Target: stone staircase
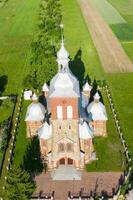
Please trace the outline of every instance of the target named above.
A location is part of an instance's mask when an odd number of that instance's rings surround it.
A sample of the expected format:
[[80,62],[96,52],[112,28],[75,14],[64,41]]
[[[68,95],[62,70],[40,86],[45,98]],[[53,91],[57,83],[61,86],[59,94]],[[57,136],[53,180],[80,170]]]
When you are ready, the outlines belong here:
[[78,170],[77,170],[73,167],[75,166],[63,165],[61,166],[60,166],[55,170],[51,172],[51,176],[53,180],[81,180],[82,176],[82,172]]

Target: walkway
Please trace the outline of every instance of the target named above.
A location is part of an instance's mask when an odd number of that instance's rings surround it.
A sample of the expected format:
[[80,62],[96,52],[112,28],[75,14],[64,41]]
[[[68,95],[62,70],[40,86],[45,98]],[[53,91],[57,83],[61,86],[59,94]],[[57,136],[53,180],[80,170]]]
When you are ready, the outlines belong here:
[[78,0],[79,2],[79,4],[87,25],[90,32],[95,46],[99,55],[100,59],[105,71],[108,72],[133,72],[133,64],[126,54],[120,43],[114,34],[111,29],[106,23],[103,19],[98,12],[98,11],[91,2],[90,0]]
[[120,179],[121,181],[122,172],[92,172],[86,173],[88,172],[83,172],[82,176],[82,180],[75,180],[71,181],[71,180],[66,181],[68,180],[63,181],[63,180],[58,181],[54,181],[51,179],[50,172],[46,173],[43,173],[35,177],[36,182],[37,184],[37,188],[36,193],[39,193],[40,190],[44,191],[45,193],[49,193],[53,191],[55,191],[55,200],[65,200],[67,199],[67,195],[69,191],[74,192],[79,192],[83,187],[84,191],[85,192],[90,193],[91,191],[95,191],[99,193],[100,193],[103,191],[109,194],[110,196],[115,189],[116,191],[118,186]]

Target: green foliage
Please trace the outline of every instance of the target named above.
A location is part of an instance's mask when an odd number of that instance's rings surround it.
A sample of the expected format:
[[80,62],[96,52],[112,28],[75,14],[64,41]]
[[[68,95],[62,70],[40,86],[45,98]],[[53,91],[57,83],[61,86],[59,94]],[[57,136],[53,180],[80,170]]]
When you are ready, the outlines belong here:
[[6,148],[10,138],[10,134],[8,128],[7,129],[8,124],[7,126],[9,118],[8,120],[3,120],[5,121],[1,122],[0,127],[2,130],[2,141],[0,145],[0,151],[3,153],[4,152]]
[[29,89],[29,88],[36,89],[38,88],[37,75],[36,70],[32,70],[34,71],[32,72],[25,77],[23,81],[23,84],[24,88]]
[[4,196],[4,200],[28,200],[32,197],[31,196],[35,189],[35,183],[32,181],[31,181],[29,173],[26,171],[21,169],[21,168],[13,166],[8,173],[6,182],[5,187]]
[[56,53],[60,37],[61,37],[60,32],[61,34],[60,28],[60,24],[62,19],[60,5],[60,0],[43,0],[41,1],[40,10],[39,21],[37,34],[35,40],[32,42],[31,47],[32,54],[30,63],[34,69],[35,70],[32,69],[31,73],[25,77],[23,83],[24,87],[29,88],[37,89],[37,88],[41,87],[44,82],[48,82],[55,74],[57,72]]
[[35,42],[34,40],[31,46],[32,48],[32,53],[31,64],[39,65],[43,65],[45,63],[46,59],[47,58],[51,58],[49,57],[54,56],[58,46],[58,44],[60,37],[60,24],[62,19],[61,14],[60,4],[60,0],[52,0],[46,1],[48,0],[43,0],[41,1],[40,10],[39,21],[38,28],[38,32],[36,38]]
[[3,128],[2,137],[2,141],[0,147],[0,149],[3,153],[5,151],[7,144],[9,140],[9,135],[10,137],[9,132],[7,128]]

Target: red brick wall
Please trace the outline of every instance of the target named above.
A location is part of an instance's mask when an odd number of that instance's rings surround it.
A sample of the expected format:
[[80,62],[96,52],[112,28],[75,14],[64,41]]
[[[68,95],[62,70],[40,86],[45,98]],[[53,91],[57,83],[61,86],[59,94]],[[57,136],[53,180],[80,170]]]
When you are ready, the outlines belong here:
[[63,119],[67,119],[67,106],[71,105],[73,108],[73,119],[78,119],[78,98],[52,98],[50,99],[51,111],[51,118],[53,119],[57,119],[57,106],[60,106],[58,105],[62,106],[63,110]]

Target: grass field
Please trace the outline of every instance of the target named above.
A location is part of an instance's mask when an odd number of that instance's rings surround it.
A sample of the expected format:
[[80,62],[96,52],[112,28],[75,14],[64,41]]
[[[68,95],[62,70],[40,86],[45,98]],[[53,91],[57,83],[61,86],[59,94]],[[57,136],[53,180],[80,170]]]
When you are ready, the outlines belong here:
[[[115,25],[111,25],[111,27],[113,31],[121,42],[128,56],[129,56],[132,61],[133,59],[133,54],[132,52],[133,48],[131,42],[129,45],[129,41],[132,42],[133,42],[133,1],[131,0],[106,0],[115,8],[116,8],[123,18],[126,20],[127,24],[120,23],[120,24]],[[124,45],[123,45],[123,41],[125,42]],[[127,40],[127,44],[126,42]]]
[[30,48],[30,44],[32,40],[35,27],[36,27],[38,12],[39,2],[41,1],[35,0],[28,0],[30,1],[24,0],[23,1],[17,0],[12,0],[7,2],[4,6],[0,8],[0,75],[4,75],[7,76],[7,84],[4,92],[7,94],[12,93],[16,93],[20,90],[21,90],[22,81],[24,77],[29,71],[28,60],[30,52],[29,53]]
[[132,23],[133,25],[133,1],[131,0],[107,0],[108,2],[112,4],[112,6],[116,8],[123,17],[128,23]]
[[120,14],[115,7],[114,7],[106,0],[91,0],[91,1],[96,7],[104,19],[108,24],[113,24],[126,23],[126,21]]
[[[112,115],[110,107],[104,90],[102,93],[102,95],[104,103],[106,106],[108,118],[107,125],[107,130],[108,136],[104,138],[99,137],[95,137],[94,140],[94,147],[96,151],[97,155],[98,161],[92,162],[91,164],[87,165],[87,171],[108,171],[112,170],[113,171],[117,171],[124,170],[125,166],[125,161],[123,155],[122,156],[123,150],[120,141],[115,125]],[[113,156],[110,156],[111,155]]]
[[[115,34],[122,44],[125,51],[132,61],[133,59],[133,54],[131,53],[132,49],[131,45],[129,45],[128,41],[133,42],[133,1],[131,0],[100,0],[102,1],[96,0],[91,0],[91,1],[96,7],[105,21],[108,23]],[[124,45],[123,45],[123,41],[128,43]]]

